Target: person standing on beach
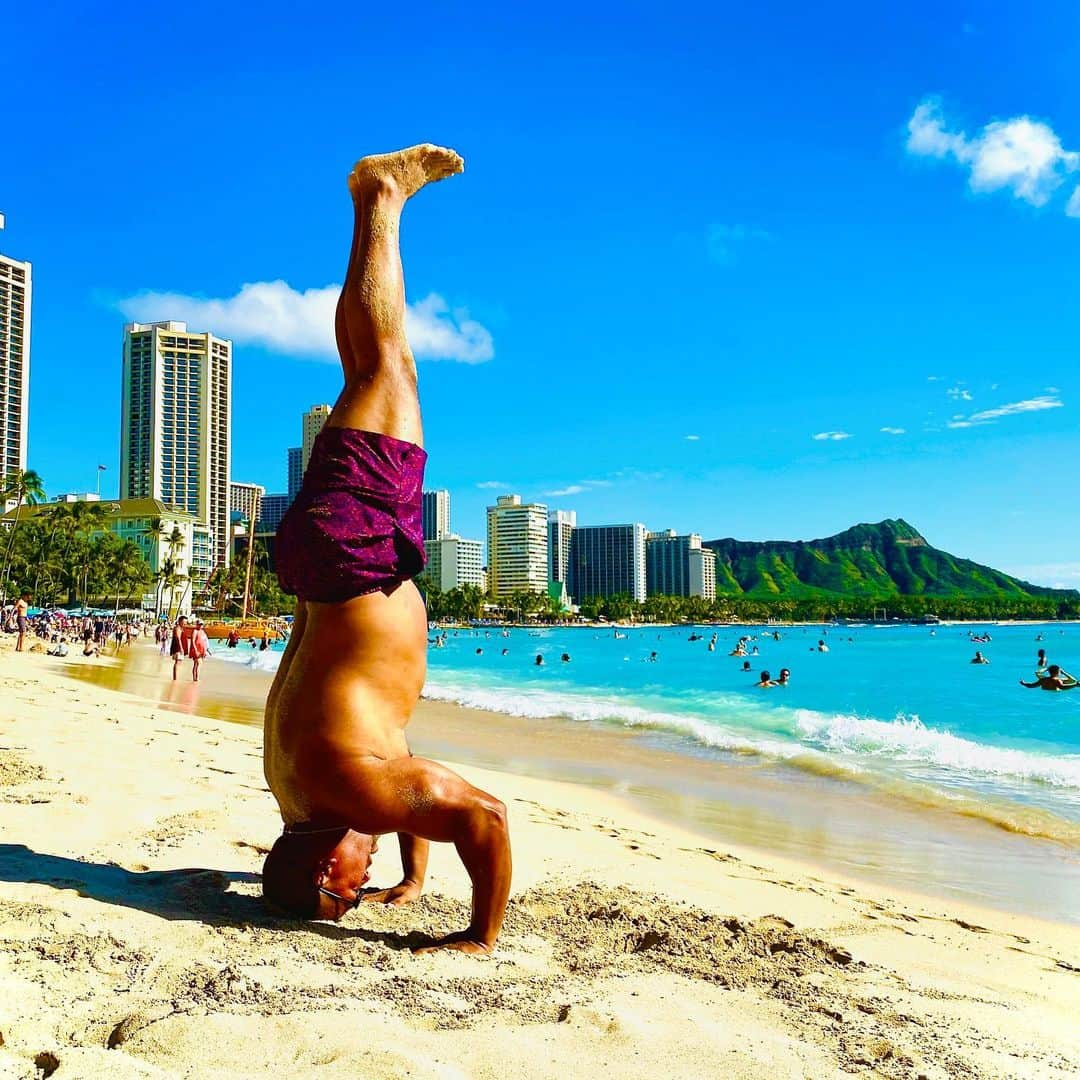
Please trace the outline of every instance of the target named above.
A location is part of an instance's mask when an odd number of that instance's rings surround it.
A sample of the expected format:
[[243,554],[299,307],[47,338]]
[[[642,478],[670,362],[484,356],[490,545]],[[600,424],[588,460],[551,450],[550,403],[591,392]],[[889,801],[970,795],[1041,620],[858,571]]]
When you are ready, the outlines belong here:
[[190,639],[189,653],[193,662],[193,682],[199,681],[199,673],[201,662],[209,653],[209,640],[201,620],[196,620]]
[[[399,222],[405,202],[425,185],[462,171],[462,159],[454,152],[427,144],[359,161],[348,180],[356,213],[352,249],[334,325],[346,384],[315,444],[301,489],[277,533],[277,569],[282,589],[299,597],[292,633],[268,697],[264,725],[264,773],[285,825],[263,865],[263,893],[270,903],[294,917],[337,920],[364,900],[400,906],[420,895],[431,841],[454,843],[473,884],[472,914],[467,927],[428,946],[480,954],[492,951],[502,924],[510,888],[511,855],[504,803],[437,763],[412,756],[404,732],[425,679],[427,619],[423,600],[412,580],[424,566],[421,494],[425,461],[416,369],[404,330],[404,288],[399,247]],[[379,835],[398,833],[403,875],[393,888],[362,892]]]
[[178,669],[181,659],[188,656],[190,643],[190,633],[187,627],[187,616],[179,616],[172,632],[169,652],[173,660],[173,667],[172,680],[177,681]]
[[15,606],[15,616],[17,633],[16,652],[23,652],[25,635],[28,628],[28,613],[31,594],[29,591],[22,593]]

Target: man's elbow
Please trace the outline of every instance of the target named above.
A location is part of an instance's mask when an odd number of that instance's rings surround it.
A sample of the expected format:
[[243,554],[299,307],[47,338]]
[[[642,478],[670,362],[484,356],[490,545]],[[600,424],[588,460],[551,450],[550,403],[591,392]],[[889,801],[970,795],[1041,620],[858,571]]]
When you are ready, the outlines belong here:
[[506,805],[496,798],[485,793],[479,796],[475,801],[470,814],[471,831],[476,835],[495,835],[508,833],[508,818]]

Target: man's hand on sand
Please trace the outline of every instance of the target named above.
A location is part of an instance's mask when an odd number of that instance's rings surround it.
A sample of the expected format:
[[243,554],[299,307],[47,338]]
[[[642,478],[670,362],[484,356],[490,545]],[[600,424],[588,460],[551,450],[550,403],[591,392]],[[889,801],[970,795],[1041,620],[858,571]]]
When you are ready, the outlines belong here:
[[448,936],[429,945],[415,948],[411,951],[415,954],[420,954],[446,950],[458,951],[476,955],[486,955],[493,952],[494,946],[483,943],[468,931],[462,931]]
[[364,902],[380,903],[390,906],[402,906],[415,900],[421,895],[422,884],[411,881],[404,881],[393,887],[364,893],[362,898]]

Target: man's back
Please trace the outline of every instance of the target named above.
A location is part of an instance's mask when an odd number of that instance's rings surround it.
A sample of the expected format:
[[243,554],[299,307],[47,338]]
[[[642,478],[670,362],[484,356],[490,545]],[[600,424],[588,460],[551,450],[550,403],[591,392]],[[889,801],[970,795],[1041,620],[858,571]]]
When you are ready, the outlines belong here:
[[426,609],[414,585],[406,581],[388,594],[378,592],[333,606],[333,618],[326,618],[324,605],[306,603],[302,624],[293,628],[300,641],[284,679],[275,682],[268,699],[264,722],[264,774],[286,820],[304,820],[317,812],[312,793],[319,790],[317,780],[334,763],[350,757],[390,758],[402,755],[404,744],[403,732],[420,695],[426,671]]

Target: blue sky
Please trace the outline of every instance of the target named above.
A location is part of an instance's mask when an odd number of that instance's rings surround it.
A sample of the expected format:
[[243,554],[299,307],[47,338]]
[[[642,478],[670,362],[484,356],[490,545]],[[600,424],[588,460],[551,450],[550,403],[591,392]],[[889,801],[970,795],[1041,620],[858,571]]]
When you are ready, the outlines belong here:
[[1080,585],[1080,503],[1069,480],[1079,456],[1076,271],[1080,234],[1079,9],[1063,2],[1004,18],[1000,5],[943,3],[878,13],[856,4],[545,6],[543,16],[486,6],[423,5],[365,16],[353,6],[298,16],[295,5],[185,5],[182,11],[120,1],[104,16],[77,4],[4,13],[5,82],[17,90],[0,150],[0,251],[35,263],[30,460],[52,492],[92,489],[100,461],[110,495],[117,484],[121,330],[126,317],[180,318],[235,339],[233,478],[285,488],[285,448],[299,443],[299,413],[340,389],[325,317],[343,273],[352,214],[343,179],[357,156],[430,139],[464,154],[466,174],[424,192],[409,206],[402,236],[430,455],[429,485],[451,489],[455,530],[482,537],[484,506],[504,490],[577,511],[581,524],[636,520],[711,537],[810,538],[888,516],[904,516],[940,547],[1051,584]]

